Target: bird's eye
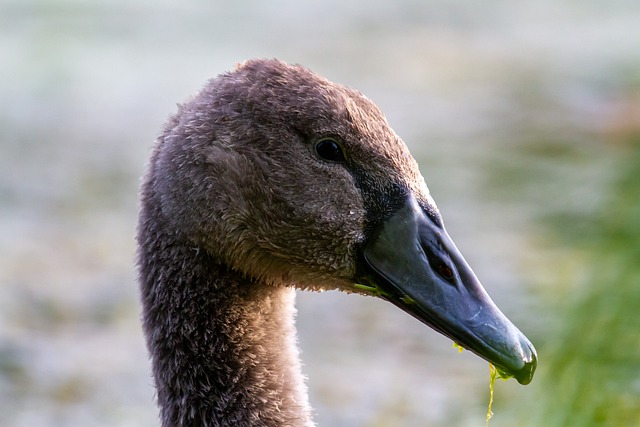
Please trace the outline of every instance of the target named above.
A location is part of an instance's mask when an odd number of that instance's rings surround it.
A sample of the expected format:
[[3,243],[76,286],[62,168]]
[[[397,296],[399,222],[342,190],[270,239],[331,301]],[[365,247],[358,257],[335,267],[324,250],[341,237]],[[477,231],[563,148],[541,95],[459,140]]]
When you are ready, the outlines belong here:
[[341,145],[337,141],[335,138],[325,137],[320,139],[316,142],[314,147],[316,152],[320,158],[330,161],[335,162],[344,162],[346,159]]

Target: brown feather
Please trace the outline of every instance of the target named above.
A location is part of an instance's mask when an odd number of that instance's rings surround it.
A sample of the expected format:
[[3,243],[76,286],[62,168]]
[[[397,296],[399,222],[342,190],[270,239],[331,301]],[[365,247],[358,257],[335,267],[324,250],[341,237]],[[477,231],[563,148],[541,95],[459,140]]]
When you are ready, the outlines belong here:
[[[295,342],[293,288],[355,292],[354,281],[359,247],[364,243],[369,229],[392,211],[394,200],[409,191],[426,205],[436,209],[414,159],[376,106],[359,92],[325,80],[304,68],[273,60],[252,60],[208,82],[201,92],[180,106],[157,141],[141,191],[141,210],[138,229],[138,260],[145,329],[164,426],[303,426],[312,424]],[[313,143],[323,135],[340,139],[346,153],[347,164],[326,162],[314,153]]]

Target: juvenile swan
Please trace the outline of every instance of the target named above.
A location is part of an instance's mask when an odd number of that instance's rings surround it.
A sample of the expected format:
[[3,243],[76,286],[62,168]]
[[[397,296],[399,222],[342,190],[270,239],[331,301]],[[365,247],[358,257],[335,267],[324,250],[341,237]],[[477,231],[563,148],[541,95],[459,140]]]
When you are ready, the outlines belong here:
[[152,363],[163,427],[212,426],[313,426],[297,353],[294,320],[294,289],[337,290],[377,296],[393,304],[526,384],[531,381],[537,361],[533,345],[495,306],[446,232],[440,214],[407,147],[389,126],[381,111],[361,93],[331,82],[300,66],[290,66],[277,60],[251,60],[207,83],[202,91],[182,105],[166,125],[154,149],[142,188],[137,240],[144,331]]

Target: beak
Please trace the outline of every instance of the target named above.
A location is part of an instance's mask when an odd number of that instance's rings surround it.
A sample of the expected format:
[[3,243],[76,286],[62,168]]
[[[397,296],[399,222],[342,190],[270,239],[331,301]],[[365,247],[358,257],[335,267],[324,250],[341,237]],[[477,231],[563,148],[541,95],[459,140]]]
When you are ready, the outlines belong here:
[[496,366],[503,376],[513,376],[521,384],[528,384],[532,379],[537,363],[537,357],[535,349],[528,339],[515,327],[495,305],[441,224],[434,222],[419,205],[411,194],[403,206],[374,231],[372,238],[365,245],[363,253],[368,272],[364,280],[375,288],[379,295],[455,342]]

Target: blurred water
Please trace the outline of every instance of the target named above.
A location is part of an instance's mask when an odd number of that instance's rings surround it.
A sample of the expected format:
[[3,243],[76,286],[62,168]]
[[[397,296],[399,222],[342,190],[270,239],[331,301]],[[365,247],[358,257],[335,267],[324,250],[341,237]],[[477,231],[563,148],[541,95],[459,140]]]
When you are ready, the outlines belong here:
[[[376,101],[415,154],[452,235],[498,305],[537,343],[544,343],[563,319],[547,301],[558,296],[538,283],[560,283],[580,268],[580,255],[557,242],[548,219],[564,212],[586,217],[600,209],[626,151],[622,142],[640,131],[640,3],[633,1],[501,1],[488,3],[403,1],[248,2],[158,1],[4,0],[0,12],[0,182],[0,426],[157,426],[152,384],[138,318],[137,290],[133,266],[137,186],[156,134],[177,103],[215,75],[250,57],[275,57],[306,65],[331,79],[355,87]],[[458,355],[449,342],[381,301],[329,293],[299,295],[299,325],[302,354],[319,426],[482,425],[487,397],[488,367],[468,352]],[[494,425],[509,425],[511,414],[538,410],[528,403],[536,393],[536,380],[527,388],[510,382],[497,384]]]

